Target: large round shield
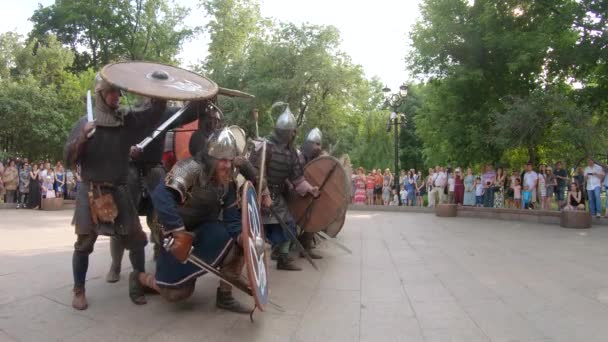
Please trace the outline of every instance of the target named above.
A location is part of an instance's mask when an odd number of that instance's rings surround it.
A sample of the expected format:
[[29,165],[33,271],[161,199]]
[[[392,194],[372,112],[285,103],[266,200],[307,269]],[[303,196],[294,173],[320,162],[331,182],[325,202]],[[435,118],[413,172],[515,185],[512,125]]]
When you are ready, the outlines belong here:
[[207,78],[184,69],[168,65],[150,62],[136,61],[138,62],[123,62],[110,64],[103,67],[100,73],[102,78],[107,82],[116,87],[135,94],[148,97],[170,100],[186,101],[210,99],[216,96],[218,92],[218,85],[214,82]]
[[242,228],[241,239],[243,243],[244,257],[248,275],[249,285],[252,290],[256,306],[262,311],[268,302],[268,284],[267,277],[268,271],[266,261],[266,253],[263,226],[261,220],[260,211],[257,202],[257,195],[254,187],[251,182],[247,181],[242,188],[241,206],[242,214]]
[[315,199],[309,195],[303,197],[296,195],[290,197],[288,204],[290,211],[296,222],[302,229],[308,232],[317,232],[326,228],[331,224],[337,221],[341,220],[347,208],[349,199],[349,190],[346,185],[347,183],[347,176],[340,162],[332,156],[322,156],[313,160],[306,165],[304,171],[304,176],[309,183],[314,186],[318,186],[320,190],[320,196]]
[[344,225],[346,216],[346,211],[339,220],[335,221],[328,226],[324,230],[326,234],[333,238],[335,238],[341,230]]

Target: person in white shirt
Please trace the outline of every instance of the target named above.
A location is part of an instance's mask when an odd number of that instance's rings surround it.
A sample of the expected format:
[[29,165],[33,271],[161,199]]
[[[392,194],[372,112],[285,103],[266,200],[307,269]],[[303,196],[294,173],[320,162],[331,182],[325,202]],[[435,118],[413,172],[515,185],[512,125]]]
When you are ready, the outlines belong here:
[[438,172],[436,172],[434,176],[435,176],[433,184],[433,189],[430,195],[434,200],[438,198],[437,203],[445,203],[445,188],[447,184],[447,176],[445,172],[443,167],[438,167]]
[[602,181],[604,177],[604,172],[602,168],[598,165],[591,158],[587,158],[587,166],[584,171],[586,184],[586,188],[588,196],[590,214],[601,218],[601,203],[600,194]]
[[526,166],[526,171],[524,175],[523,190],[531,192],[531,197],[530,202],[526,204],[526,208],[533,208],[537,200],[537,191],[536,191],[538,183],[538,174],[532,170],[532,163],[528,163]]

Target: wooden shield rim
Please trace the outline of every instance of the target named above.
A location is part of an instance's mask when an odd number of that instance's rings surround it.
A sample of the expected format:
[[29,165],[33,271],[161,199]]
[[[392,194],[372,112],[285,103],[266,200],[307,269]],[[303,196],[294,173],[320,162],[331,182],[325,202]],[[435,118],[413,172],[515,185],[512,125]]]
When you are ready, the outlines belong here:
[[[219,86],[215,82],[208,78],[188,70],[168,64],[146,61],[124,61],[122,62],[111,63],[106,65],[101,69],[100,74],[103,79],[110,84],[127,92],[146,97],[163,99],[166,100],[189,101],[210,99],[216,96],[219,91]],[[106,76],[106,71],[113,66],[121,64],[128,64],[131,63],[139,63],[160,65],[182,70],[183,71],[192,74],[209,82],[213,88],[207,95],[196,97],[190,97],[186,96],[180,97],[161,97],[154,95],[147,94],[136,89],[129,88],[112,81]]]
[[[348,206],[348,199],[345,195],[344,202],[344,209],[336,214],[333,220],[323,227],[318,227],[314,229],[310,228],[308,225],[306,227],[302,227],[303,231],[314,233],[324,230],[328,226],[333,223],[341,219],[341,217],[345,212]],[[332,156],[324,155],[325,156],[320,156],[307,163],[304,169],[304,174],[307,167],[313,163],[313,162],[317,162],[324,159],[328,159],[333,161],[340,170],[344,173],[346,178],[346,173],[342,165],[339,160]],[[294,219],[298,219],[301,221],[303,218],[294,217]],[[320,185],[310,183],[314,186],[316,185],[320,187]],[[301,222],[298,221],[297,224],[299,225]]]
[[[250,181],[246,181],[242,188],[241,204],[242,222],[242,230],[241,235],[242,239],[245,262],[247,270],[247,276],[252,292],[256,306],[263,312],[264,308],[268,301],[269,292],[268,285],[268,263],[266,257],[267,252],[264,248],[264,255],[262,258],[265,270],[266,286],[266,301],[264,304],[258,294],[258,287],[255,282],[254,267],[250,258],[249,259],[250,243],[249,245],[250,229],[251,226],[249,222],[247,194],[250,187],[256,194],[255,189]],[[258,207],[258,213],[260,220],[260,234],[264,240],[264,227],[261,221],[261,214]],[[257,208],[258,202],[254,201]]]
[[[346,217],[346,210],[341,217],[341,218],[333,222],[324,229],[322,230],[331,237],[334,238],[339,234],[344,226]],[[339,225],[340,226],[335,233],[336,234],[330,234],[330,231],[329,233],[328,229],[331,224],[337,223],[340,222]]]

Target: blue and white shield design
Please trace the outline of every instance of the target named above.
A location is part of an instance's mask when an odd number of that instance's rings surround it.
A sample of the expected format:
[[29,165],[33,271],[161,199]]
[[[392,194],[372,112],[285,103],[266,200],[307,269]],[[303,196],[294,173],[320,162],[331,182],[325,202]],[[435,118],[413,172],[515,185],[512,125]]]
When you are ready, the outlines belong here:
[[263,227],[261,220],[259,207],[257,201],[257,195],[254,187],[251,182],[247,181],[242,188],[242,203],[241,207],[242,213],[242,239],[249,283],[252,290],[256,306],[262,311],[268,302],[268,290],[267,273],[266,252]]

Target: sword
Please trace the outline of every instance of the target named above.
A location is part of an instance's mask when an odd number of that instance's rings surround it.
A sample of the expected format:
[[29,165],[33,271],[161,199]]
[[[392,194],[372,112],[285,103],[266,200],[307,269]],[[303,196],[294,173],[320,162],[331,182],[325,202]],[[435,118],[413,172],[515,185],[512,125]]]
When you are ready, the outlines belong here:
[[164,133],[168,130],[170,125],[174,122],[189,108],[189,103],[175,113],[158,127],[152,134],[144,139],[135,146],[140,152],[155,139],[160,135]]
[[[193,247],[192,247],[187,260],[196,266],[204,270],[213,275],[220,280],[225,282],[235,288],[240,290],[249,296],[253,296],[252,289],[241,284],[237,285],[237,284],[227,279],[214,267],[196,256],[192,254]],[[163,246],[168,253],[174,242],[174,238],[170,236],[164,239]],[[268,303],[275,307],[279,311],[285,312],[283,308],[280,305],[276,304],[269,300]]]
[[331,237],[326,233],[323,231],[318,231],[320,232],[316,232],[316,234],[325,240],[329,242],[342,249],[350,254],[352,254],[352,251],[348,248],[342,244],[337,241],[337,239]]
[[283,230],[287,232],[292,240],[298,247],[303,253],[305,257],[315,270],[320,271],[319,269],[309,254],[297,238],[295,234],[289,228],[280,216],[278,216],[274,208],[271,206],[272,207],[268,208],[274,217],[278,220],[279,224]]
[[[87,121],[90,122],[94,122],[93,111],[92,106],[91,93],[89,89],[87,92]],[[92,131],[87,134],[87,138],[89,138],[95,133],[95,129],[92,130]]]

